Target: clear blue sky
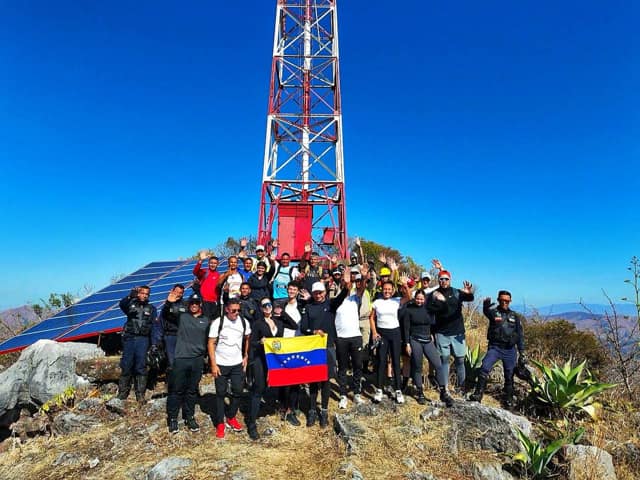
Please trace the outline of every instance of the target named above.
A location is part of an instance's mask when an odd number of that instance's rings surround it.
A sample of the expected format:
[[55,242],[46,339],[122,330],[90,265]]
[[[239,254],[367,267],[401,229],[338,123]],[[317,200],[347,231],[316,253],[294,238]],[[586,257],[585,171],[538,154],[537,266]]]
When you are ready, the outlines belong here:
[[[477,284],[482,295],[509,288],[517,302],[538,305],[578,300],[600,302],[602,286],[616,298],[627,293],[623,282],[629,257],[640,254],[639,79],[638,6],[632,1],[537,1],[443,2],[411,0],[393,3],[358,0],[340,0],[339,7],[348,233],[394,246],[424,264],[437,255],[453,273],[454,285],[466,278]],[[51,292],[78,291],[85,283],[102,289],[114,274],[130,272],[151,261],[181,258],[232,236],[256,234],[276,0],[166,2],[85,2],[59,1],[2,2],[0,6],[0,221],[0,309],[35,301]]]

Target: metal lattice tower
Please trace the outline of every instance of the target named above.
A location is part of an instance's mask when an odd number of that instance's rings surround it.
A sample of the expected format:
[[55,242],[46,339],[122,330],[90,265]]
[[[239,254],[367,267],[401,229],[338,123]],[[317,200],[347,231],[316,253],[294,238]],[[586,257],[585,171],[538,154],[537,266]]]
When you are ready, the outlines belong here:
[[[258,243],[265,244],[277,236],[280,245],[279,252],[289,252],[293,258],[301,258],[305,242],[312,242],[314,250],[324,253],[334,253],[345,259],[347,255],[347,245],[341,103],[340,99],[337,0],[277,0],[272,68],[266,133]],[[277,219],[277,235],[273,229]]]

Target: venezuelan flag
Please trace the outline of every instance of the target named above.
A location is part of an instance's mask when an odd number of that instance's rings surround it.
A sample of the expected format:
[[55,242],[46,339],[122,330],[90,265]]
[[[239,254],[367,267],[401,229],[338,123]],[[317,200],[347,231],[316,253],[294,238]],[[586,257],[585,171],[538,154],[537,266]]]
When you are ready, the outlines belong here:
[[327,336],[312,335],[286,338],[265,338],[264,346],[268,370],[267,377],[267,382],[270,387],[293,385],[324,381],[328,380],[327,352]]

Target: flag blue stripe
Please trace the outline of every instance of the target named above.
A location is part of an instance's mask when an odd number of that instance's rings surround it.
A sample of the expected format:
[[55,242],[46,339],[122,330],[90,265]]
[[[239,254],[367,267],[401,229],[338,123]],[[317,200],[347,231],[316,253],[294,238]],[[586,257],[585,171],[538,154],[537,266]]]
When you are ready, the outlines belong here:
[[290,368],[304,367],[309,366],[325,365],[327,361],[326,349],[322,348],[309,351],[305,351],[293,353],[275,354],[277,353],[266,353],[267,365],[269,369]]

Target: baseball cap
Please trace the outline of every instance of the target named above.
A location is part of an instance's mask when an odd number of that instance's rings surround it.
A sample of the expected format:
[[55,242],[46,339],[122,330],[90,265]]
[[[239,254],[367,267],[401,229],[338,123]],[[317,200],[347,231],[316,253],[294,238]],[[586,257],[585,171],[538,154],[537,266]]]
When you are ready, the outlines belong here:
[[257,245],[256,247],[256,251],[262,250],[263,252],[265,249],[266,248],[262,245]]
[[312,286],[312,292],[325,292],[326,290],[325,286],[323,282],[314,282]]
[[426,272],[422,272],[420,279],[421,277],[421,279],[426,278],[430,280],[431,280],[431,274],[430,276],[429,272],[425,271]]
[[451,275],[448,271],[444,270],[443,270],[439,272],[438,278],[446,278],[451,279]]
[[189,298],[188,302],[191,303],[200,303],[202,302],[201,297],[197,294],[192,294]]

